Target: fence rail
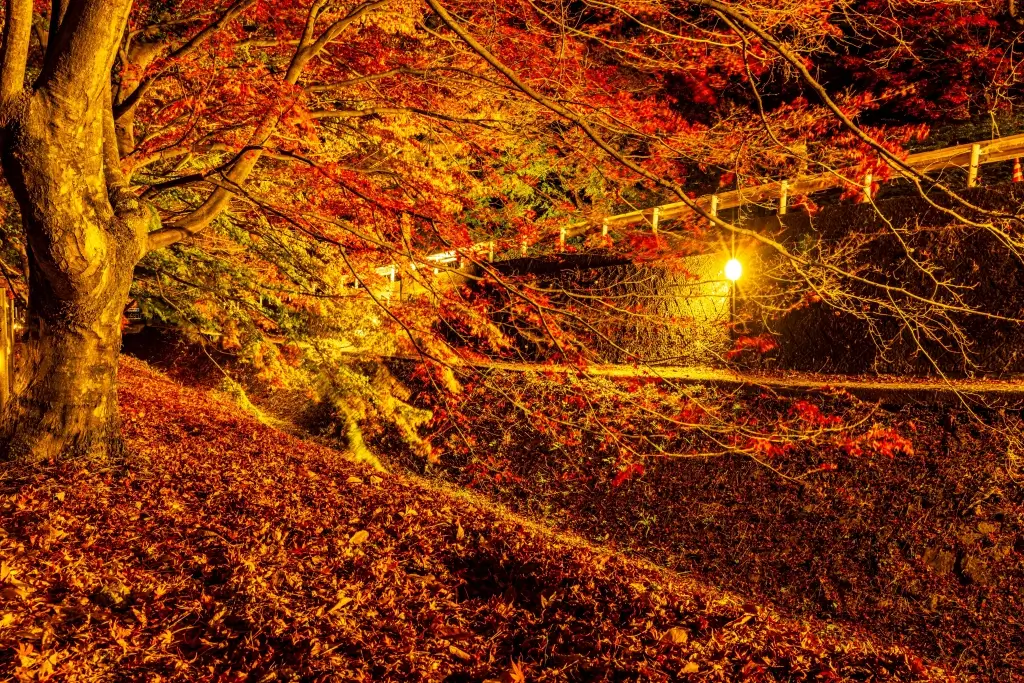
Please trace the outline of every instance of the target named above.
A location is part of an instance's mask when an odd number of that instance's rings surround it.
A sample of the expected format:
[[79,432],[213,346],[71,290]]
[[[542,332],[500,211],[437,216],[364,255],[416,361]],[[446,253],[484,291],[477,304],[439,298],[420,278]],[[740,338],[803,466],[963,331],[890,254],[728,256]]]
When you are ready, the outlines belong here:
[[[934,173],[954,168],[968,168],[968,186],[976,185],[980,165],[1016,159],[1024,155],[1024,133],[985,142],[969,143],[946,148],[908,155],[904,162],[911,169],[921,174]],[[794,195],[805,195],[839,187],[856,187],[838,170],[818,174],[777,181],[757,186],[702,196],[693,201],[708,213],[749,205],[777,201],[785,214],[786,200]],[[676,202],[606,217],[603,223],[609,227],[621,227],[644,224],[656,226],[658,222],[687,216],[693,211],[683,202]],[[591,223],[578,223],[566,229],[567,236],[576,236],[596,227]],[[873,180],[869,174],[859,184],[863,191],[870,192]],[[897,175],[908,175],[903,170],[894,168]]]
[[[810,194],[839,187],[860,188],[863,193],[871,194],[875,179],[868,175],[855,184],[839,170],[781,180],[752,187],[701,196],[693,199],[697,206],[714,216],[719,211],[750,205],[776,202],[780,214],[786,214],[789,197]],[[910,154],[903,160],[907,167],[921,174],[937,173],[948,169],[968,169],[968,187],[977,185],[982,165],[1018,159],[1024,155],[1024,132],[993,140],[962,144],[940,149]],[[606,235],[609,229],[641,225],[657,230],[661,222],[687,217],[694,212],[683,202],[675,202],[605,217],[601,222],[590,221],[573,223],[545,237],[558,240],[558,248],[564,248],[565,240],[600,228]],[[461,268],[462,256],[492,260],[501,243],[491,240],[474,244],[469,247],[431,254],[423,260],[435,268]],[[377,269],[378,274],[395,280],[398,269],[394,263]],[[893,167],[897,176],[907,176],[906,171]],[[525,256],[526,245],[518,245]]]

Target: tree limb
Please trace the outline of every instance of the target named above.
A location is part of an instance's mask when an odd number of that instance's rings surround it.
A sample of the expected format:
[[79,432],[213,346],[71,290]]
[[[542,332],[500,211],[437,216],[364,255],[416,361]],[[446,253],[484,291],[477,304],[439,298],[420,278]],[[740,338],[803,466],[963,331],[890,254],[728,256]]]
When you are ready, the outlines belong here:
[[[310,8],[304,30],[285,77],[286,84],[297,85],[306,64],[318,54],[346,28],[370,12],[386,4],[390,0],[378,0],[363,3],[332,24],[314,42],[315,24],[327,0],[317,0]],[[234,192],[223,187],[217,187],[201,206],[188,215],[169,225],[151,233],[149,237],[149,250],[163,248],[205,229],[227,206]],[[225,176],[228,185],[242,186],[262,156],[262,148],[273,134],[283,111],[275,111],[267,115],[251,136],[247,151],[239,156]]]
[[51,0],[51,9],[49,17],[47,39],[47,46],[54,41],[59,31],[60,26],[63,21],[69,0]]
[[[770,248],[796,266],[803,268],[818,267],[850,281],[881,290],[890,295],[895,294],[949,312],[963,313],[991,319],[1018,321],[1018,319],[988,313],[960,305],[949,304],[919,295],[903,287],[890,285],[842,269],[831,264],[815,262],[792,252],[782,243],[756,231],[726,222],[716,215],[712,215],[686,194],[680,186],[652,173],[627,157],[606,141],[592,125],[573,111],[535,90],[480,43],[435,0],[426,0],[427,4],[435,11],[445,24],[475,52],[523,93],[543,106],[577,125],[598,147],[619,163],[645,178],[671,191],[692,211],[717,227],[735,234],[748,237]],[[721,6],[714,0],[694,0],[700,4]]]
[[[847,129],[851,131],[858,139],[876,152],[894,169],[917,183],[929,183],[963,206],[967,208],[985,215],[1017,220],[1017,216],[986,210],[970,202],[941,182],[932,180],[906,163],[878,142],[853,121],[832,98],[826,89],[810,72],[803,60],[751,19],[733,6],[714,0],[692,0],[696,5],[706,7],[727,18],[751,32],[776,52],[798,72],[804,82]],[[959,220],[967,223],[967,219],[952,211],[946,210]]]
[[455,123],[466,123],[480,125],[487,123],[499,123],[494,119],[474,119],[457,117],[415,107],[376,107],[360,110],[315,110],[308,112],[313,119],[343,119],[402,114],[416,114],[421,116],[443,120]]
[[[208,25],[198,33],[168,55],[165,60],[167,65],[191,53],[204,42],[227,26],[253,4],[256,0],[238,0],[216,21]],[[118,104],[115,114],[115,118],[119,118],[135,107],[152,86],[166,70],[166,66],[143,80]]]
[[49,37],[47,30],[48,24],[48,19],[45,17],[34,13],[32,27],[34,35],[39,44],[41,50],[44,54],[47,48]]
[[108,82],[105,92],[105,100],[102,113],[103,119],[102,129],[104,173],[109,193],[124,192],[127,188],[127,182],[121,166],[121,156],[118,145],[113,116],[111,86]]
[[54,101],[59,102],[66,115],[82,117],[104,97],[103,92],[109,83],[111,69],[132,5],[132,0],[81,0],[69,4],[56,36],[51,36],[42,71],[37,82],[39,89],[48,93]]
[[364,16],[371,11],[385,4],[390,0],[376,0],[372,2],[365,2],[329,26],[315,41],[311,42],[316,20],[322,7],[326,4],[326,0],[318,1],[311,9],[302,38],[286,73],[285,81],[291,85],[297,84],[305,65],[318,54],[350,25]]
[[0,51],[0,101],[6,101],[16,96],[23,90],[32,28],[32,17],[33,4],[32,0],[7,0],[5,7],[5,21],[3,35],[3,45]]

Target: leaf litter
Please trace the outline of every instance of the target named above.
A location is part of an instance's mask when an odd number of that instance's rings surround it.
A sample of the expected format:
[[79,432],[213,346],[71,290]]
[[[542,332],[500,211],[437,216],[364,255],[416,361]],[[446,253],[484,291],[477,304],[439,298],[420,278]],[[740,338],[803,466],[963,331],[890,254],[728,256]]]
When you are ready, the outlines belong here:
[[513,515],[493,503],[404,475],[378,477],[338,452],[279,432],[202,392],[184,388],[137,361],[124,358],[121,371],[121,411],[130,457],[127,466],[85,469],[71,461],[47,470],[8,470],[0,484],[0,678],[16,681],[515,681],[948,680],[953,676],[904,649],[878,646],[856,630],[785,618],[771,609]]

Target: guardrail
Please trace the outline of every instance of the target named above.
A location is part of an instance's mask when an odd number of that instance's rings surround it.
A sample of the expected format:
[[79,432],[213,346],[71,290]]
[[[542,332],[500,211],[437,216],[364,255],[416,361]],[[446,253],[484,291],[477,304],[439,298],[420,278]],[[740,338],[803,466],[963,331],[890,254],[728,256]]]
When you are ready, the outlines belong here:
[[[874,178],[869,174],[859,180],[859,185],[852,184],[839,170],[776,181],[756,186],[701,196],[694,199],[695,204],[712,216],[723,210],[775,201],[780,214],[786,214],[790,197],[810,194],[839,187],[859,188],[866,196],[873,194]],[[970,143],[908,155],[903,161],[912,170],[922,174],[934,173],[954,168],[968,170],[967,186],[977,186],[980,167],[985,164],[1014,160],[1024,156],[1024,132],[994,140]],[[545,237],[558,240],[558,248],[562,249],[567,239],[585,234],[600,227],[604,235],[611,229],[643,224],[656,232],[661,222],[683,218],[694,212],[685,202],[674,202],[606,217],[599,223],[590,221],[571,224]],[[500,242],[492,240],[476,243],[464,249],[455,249],[426,256],[424,260],[435,267],[460,267],[464,256],[487,255],[487,260],[493,260]],[[395,264],[377,268],[377,273],[395,282],[399,270]],[[893,167],[898,177],[908,175],[901,169]],[[526,255],[526,245],[512,245],[520,247],[520,253]],[[1015,171],[1015,179],[1020,180],[1019,171]]]
[[[990,141],[971,143],[908,155],[903,163],[920,174],[934,173],[952,168],[968,168],[968,188],[977,185],[980,165],[1016,159],[1024,154],[1024,133]],[[722,210],[777,200],[780,213],[786,213],[789,196],[806,195],[838,187],[852,187],[851,183],[839,172],[825,172],[731,191],[702,196],[693,201],[712,216]],[[607,217],[602,224],[606,227],[622,227],[646,223],[656,229],[660,221],[681,218],[693,212],[684,202],[676,202]],[[578,223],[563,230],[564,236],[576,236],[595,226],[589,223]],[[867,195],[871,195],[874,180],[869,173],[861,181],[859,188]],[[907,175],[901,169],[893,168],[899,176]]]

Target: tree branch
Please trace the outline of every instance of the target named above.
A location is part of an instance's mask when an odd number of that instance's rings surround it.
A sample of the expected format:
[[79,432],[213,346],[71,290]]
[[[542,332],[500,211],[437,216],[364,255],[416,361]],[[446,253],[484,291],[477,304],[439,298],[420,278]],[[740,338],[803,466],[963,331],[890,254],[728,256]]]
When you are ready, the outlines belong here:
[[[879,154],[892,168],[917,183],[929,183],[963,206],[984,215],[1017,220],[1017,216],[985,210],[967,200],[940,181],[934,181],[910,166],[878,142],[853,121],[832,98],[826,89],[810,72],[803,60],[751,19],[733,6],[714,0],[692,0],[695,4],[706,7],[756,35],[759,39],[774,50],[800,74],[801,78],[838,120],[862,142]],[[958,220],[965,222],[970,221],[951,210],[945,210]]]
[[479,125],[490,123],[499,123],[494,119],[473,119],[456,117],[415,107],[376,107],[360,110],[315,110],[308,112],[313,119],[343,119],[402,114],[416,114],[421,116],[443,120],[455,123],[465,123]]
[[[211,23],[190,39],[169,54],[165,59],[166,65],[168,65],[192,52],[208,39],[223,29],[253,4],[256,0],[238,0],[216,21]],[[152,86],[166,70],[166,66],[144,79],[119,103],[115,112],[115,118],[119,118],[135,107]]]
[[[302,35],[286,74],[285,81],[290,85],[297,85],[306,64],[318,54],[346,28],[370,12],[386,4],[390,0],[378,0],[363,3],[332,24],[314,42],[315,24],[328,0],[317,0],[310,8]],[[167,226],[151,233],[149,237],[149,250],[163,248],[205,229],[227,206],[234,193],[223,187],[217,187],[204,203],[190,214]],[[225,176],[228,185],[242,186],[262,156],[262,149],[275,131],[282,111],[276,111],[268,114],[251,136],[247,151],[239,156]]]
[[291,85],[297,84],[305,65],[316,56],[348,27],[371,11],[385,4],[390,0],[376,0],[372,2],[366,2],[356,8],[327,28],[315,41],[311,43],[316,19],[326,2],[318,0],[311,10],[300,44],[289,66],[285,80]]
[[[574,123],[602,150],[619,163],[645,178],[671,191],[695,214],[710,221],[712,225],[735,234],[748,237],[770,248],[798,268],[818,267],[841,278],[880,290],[889,295],[895,294],[947,312],[964,313],[986,318],[1019,322],[1015,319],[988,313],[957,304],[949,304],[916,294],[904,287],[889,285],[827,263],[819,263],[800,256],[787,249],[784,244],[754,230],[737,226],[712,215],[686,194],[680,186],[645,169],[604,140],[600,133],[584,119],[571,110],[537,92],[481,44],[453,18],[437,0],[425,0],[446,25],[483,59],[512,83],[516,88],[548,109]],[[698,4],[722,6],[714,0],[695,0]],[[813,80],[808,71],[807,77]]]
[[32,0],[7,0],[5,7],[5,19],[2,51],[0,51],[0,101],[6,101],[17,95],[23,90],[32,28],[32,17],[33,4]]
[[71,117],[82,117],[104,97],[103,90],[108,87],[111,69],[132,5],[132,0],[81,0],[69,4],[56,36],[51,38],[38,83],[40,90],[47,91]]
[[48,24],[48,19],[41,15],[33,14],[33,34],[38,42],[41,50],[44,54],[47,48],[49,37],[47,30]]
[[111,86],[108,81],[105,91],[105,98],[102,115],[103,119],[102,129],[103,141],[103,151],[104,173],[109,193],[118,193],[127,190],[127,182],[121,166],[121,156],[118,145],[113,115]]
[[57,36],[67,8],[69,0],[51,0],[51,8],[48,25],[47,44],[48,45],[54,42]]
[[382,72],[354,78],[326,85],[310,86],[304,89],[308,92],[317,93],[332,92],[360,84],[374,81],[400,74],[424,75],[427,71],[403,67],[399,67]]

